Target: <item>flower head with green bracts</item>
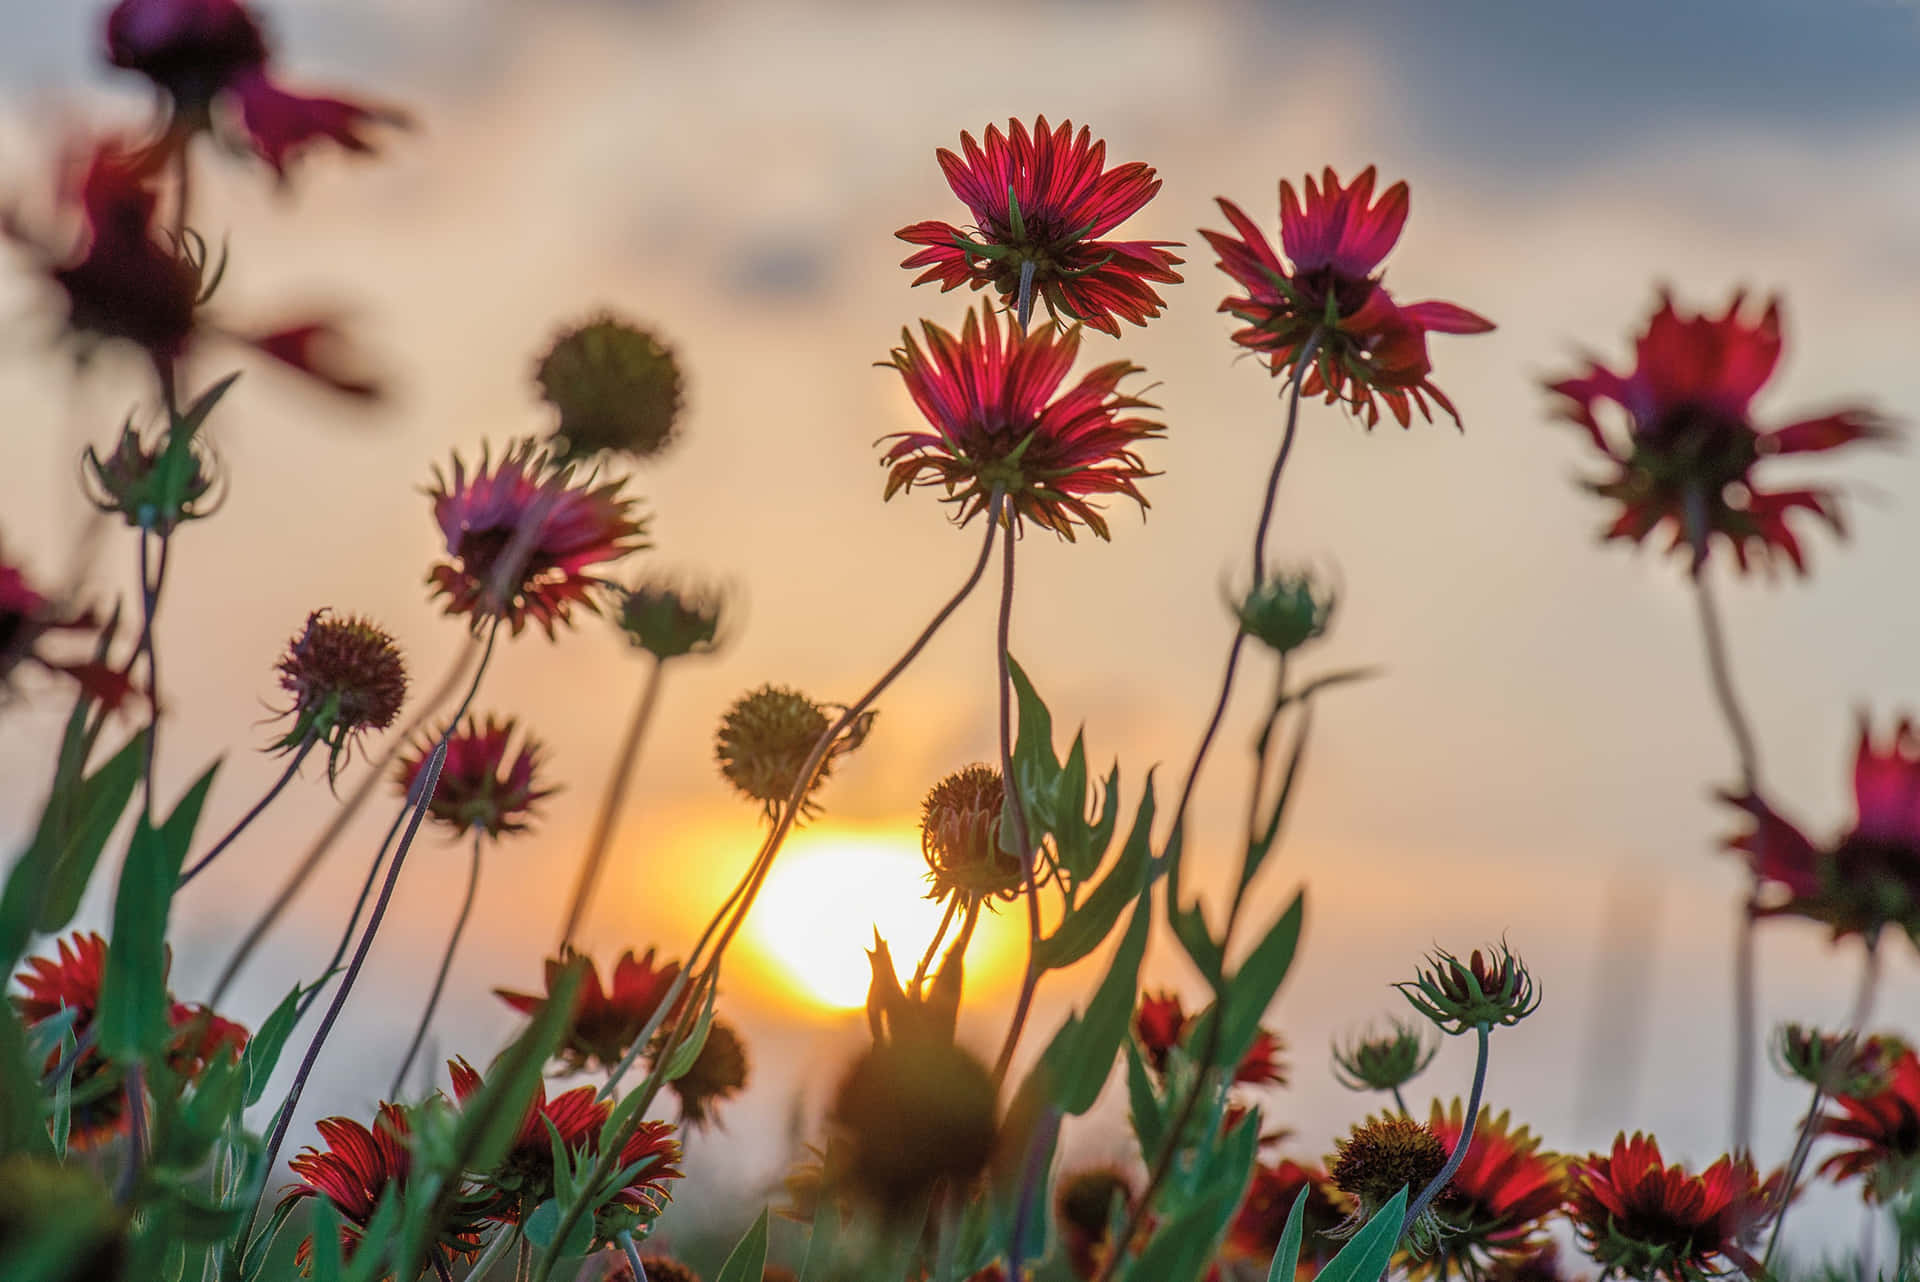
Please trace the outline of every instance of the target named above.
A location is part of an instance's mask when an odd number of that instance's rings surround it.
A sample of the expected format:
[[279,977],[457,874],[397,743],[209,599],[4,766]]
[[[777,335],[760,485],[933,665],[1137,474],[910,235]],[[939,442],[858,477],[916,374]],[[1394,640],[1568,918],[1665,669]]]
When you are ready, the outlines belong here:
[[1303,572],[1280,572],[1255,585],[1233,608],[1242,631],[1283,656],[1324,634],[1330,624],[1338,596],[1320,587],[1311,574]]
[[166,535],[181,523],[210,515],[219,505],[222,496],[210,445],[195,423],[176,419],[174,428],[153,441],[127,421],[114,448],[104,456],[89,445],[83,455],[82,479],[93,505],[103,513],[119,514],[129,526]]
[[1849,1034],[1830,1034],[1789,1021],[1778,1029],[1770,1049],[1775,1064],[1783,1073],[1837,1096],[1863,1097],[1880,1093],[1890,1085],[1894,1066],[1908,1049],[1903,1039],[1886,1033],[1861,1039]]
[[301,633],[293,639],[276,666],[282,688],[294,702],[282,713],[294,723],[274,747],[281,751],[299,751],[311,744],[324,744],[328,750],[328,776],[332,780],[362,734],[388,729],[403,706],[408,684],[403,658],[391,634],[364,617],[331,617],[328,608],[312,611]]
[[683,402],[683,376],[672,351],[653,334],[610,315],[602,315],[562,333],[538,364],[535,377],[542,396],[559,414],[553,433],[557,455],[565,462],[604,452],[619,453],[634,459],[650,459],[672,444]]
[[617,623],[630,642],[661,660],[715,652],[722,644],[721,627],[725,612],[725,595],[717,586],[677,583],[656,576],[622,591],[618,598]]
[[[817,743],[832,728],[831,705],[817,704],[806,695],[790,688],[768,684],[738,698],[725,715],[716,737],[715,754],[723,776],[746,796],[761,803],[769,819],[776,818],[796,785]],[[800,804],[800,818],[814,812],[813,792],[830,776],[836,758],[861,746],[877,714],[871,711],[865,713],[826,751]]]
[[1429,967],[1418,972],[1416,979],[1394,984],[1415,1008],[1448,1035],[1460,1035],[1477,1027],[1512,1026],[1537,1009],[1539,999],[1533,979],[1524,965],[1503,942],[1496,950],[1474,950],[1466,961],[1443,949],[1437,949],[1428,957]]
[[[1404,1190],[1412,1197],[1440,1175],[1449,1158],[1448,1148],[1428,1125],[1398,1114],[1369,1118],[1336,1144],[1336,1152],[1326,1163],[1331,1182],[1356,1202],[1349,1217],[1326,1235],[1338,1239],[1351,1237]],[[1428,1254],[1448,1230],[1430,1206],[1419,1210],[1405,1230],[1404,1244],[1416,1257]]]
[[1397,1091],[1425,1070],[1437,1052],[1438,1043],[1427,1041],[1422,1026],[1394,1018],[1384,1033],[1369,1029],[1342,1045],[1336,1044],[1333,1049],[1334,1076],[1343,1086],[1356,1091]]

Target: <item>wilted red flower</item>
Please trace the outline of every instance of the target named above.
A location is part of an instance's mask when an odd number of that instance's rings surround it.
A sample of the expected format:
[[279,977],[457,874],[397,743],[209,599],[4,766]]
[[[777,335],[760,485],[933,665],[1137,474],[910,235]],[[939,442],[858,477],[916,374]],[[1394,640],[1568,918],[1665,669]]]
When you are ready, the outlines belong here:
[[1769,1221],[1781,1177],[1777,1174],[1762,1183],[1750,1159],[1723,1157],[1696,1176],[1680,1165],[1666,1166],[1654,1138],[1637,1133],[1630,1139],[1623,1133],[1617,1137],[1610,1154],[1594,1154],[1572,1166],[1570,1190],[1564,1209],[1589,1253],[1604,1270],[1635,1278],[1663,1277],[1672,1282],[1702,1282],[1724,1271],[1720,1265],[1741,1252],[1740,1240]]
[[921,322],[927,345],[924,353],[907,330],[890,359],[933,431],[890,433],[882,464],[890,468],[885,497],[931,479],[945,487],[947,501],[959,502],[961,525],[988,507],[992,490],[1002,488],[1013,525],[1026,517],[1072,542],[1077,521],[1103,539],[1110,537],[1107,522],[1088,497],[1117,493],[1147,507],[1134,482],[1150,474],[1134,450],[1140,442],[1163,435],[1161,424],[1122,415],[1127,410],[1155,408],[1148,402],[1118,393],[1119,382],[1139,369],[1124,360],[1100,366],[1056,397],[1080,346],[1078,331],[1039,330],[1025,336],[1010,326],[1003,339],[994,310],[983,307],[970,311],[958,337],[930,322]]
[[1228,199],[1216,201],[1239,235],[1202,231],[1219,256],[1218,266],[1247,292],[1223,301],[1220,309],[1247,323],[1233,341],[1266,357],[1273,375],[1291,379],[1305,346],[1314,341],[1313,359],[1300,387],[1303,395],[1325,394],[1327,403],[1343,400],[1357,412],[1364,411],[1368,428],[1379,422],[1378,395],[1403,427],[1409,426],[1413,407],[1431,422],[1428,396],[1459,423],[1453,404],[1432,382],[1426,341],[1429,333],[1481,333],[1495,328],[1489,320],[1452,303],[1431,301],[1402,305],[1394,302],[1376,270],[1398,239],[1409,212],[1408,184],[1398,181],[1374,201],[1376,170],[1370,166],[1344,188],[1331,167],[1324,170],[1321,186],[1306,177],[1304,207],[1289,181],[1279,183],[1281,244],[1291,266],[1276,253],[1260,228]]
[[113,65],[144,74],[172,100],[177,133],[212,128],[215,101],[231,97],[250,147],[283,177],[291,157],[315,141],[329,140],[352,152],[371,152],[370,127],[377,123],[402,124],[405,118],[393,110],[327,97],[302,96],[282,89],[269,74],[270,55],[265,36],[249,7],[238,0],[120,0],[108,15],[105,30],[108,58]]
[[[1162,991],[1142,995],[1134,1017],[1133,1027],[1147,1062],[1157,1072],[1165,1072],[1170,1051],[1181,1044],[1191,1025],[1178,994]],[[1286,1068],[1280,1058],[1285,1048],[1284,1039],[1278,1034],[1261,1027],[1235,1069],[1233,1082],[1252,1085],[1287,1084]]]
[[[542,1084],[529,1103],[523,1122],[501,1166],[487,1176],[486,1183],[496,1193],[487,1215],[500,1223],[520,1223],[543,1201],[554,1196],[553,1136],[574,1157],[593,1157],[599,1154],[600,1132],[613,1110],[612,1102],[595,1100],[595,1087],[581,1086],[549,1100]],[[639,1168],[596,1209],[596,1221],[603,1239],[659,1213],[669,1196],[669,1182],[682,1176],[676,1165],[681,1151],[670,1123],[641,1120],[620,1151],[618,1169]],[[482,1088],[481,1075],[462,1059],[448,1062],[456,1098],[463,1104]]]
[[1855,933],[1872,942],[1885,925],[1900,927],[1920,946],[1920,733],[1904,718],[1895,727],[1884,748],[1877,748],[1863,717],[1854,768],[1856,818],[1853,827],[1827,847],[1818,847],[1756,794],[1723,798],[1754,818],[1754,827],[1729,839],[1728,847],[1742,852],[1760,886],[1759,915],[1795,915],[1829,925],[1836,939]]
[[[341,1243],[347,1253],[355,1249],[387,1190],[405,1186],[411,1169],[410,1128],[406,1112],[397,1104],[382,1102],[371,1128],[344,1116],[323,1119],[315,1123],[326,1148],[306,1147],[288,1163],[289,1170],[302,1181],[283,1196],[282,1207],[309,1197],[327,1197],[342,1218]],[[439,1226],[435,1248],[453,1259],[472,1257],[481,1247],[479,1218],[463,1199]],[[298,1248],[297,1259],[304,1268],[313,1251],[311,1235]]]
[[[1787,517],[1802,509],[1843,533],[1834,493],[1828,489],[1762,490],[1753,475],[1757,463],[1768,456],[1832,450],[1853,442],[1890,436],[1889,424],[1869,410],[1852,407],[1769,430],[1755,425],[1750,404],[1774,372],[1782,347],[1779,300],[1770,298],[1757,322],[1740,316],[1747,295],[1736,291],[1723,316],[1682,315],[1664,292],[1645,333],[1636,341],[1635,366],[1624,374],[1591,361],[1585,373],[1547,385],[1563,399],[1560,414],[1580,427],[1617,468],[1609,477],[1586,483],[1589,490],[1618,502],[1622,510],[1603,536],[1639,542],[1664,524],[1671,529],[1670,550],[1689,549],[1695,571],[1706,562],[1714,536],[1723,538],[1743,571],[1748,567],[1749,546],[1756,545],[1763,562],[1781,554],[1804,573],[1801,547]],[[1623,440],[1604,429],[1597,415],[1608,401],[1625,413],[1627,432]]]
[[1076,136],[1069,120],[1053,130],[1041,115],[1030,134],[1022,121],[1010,120],[1008,135],[989,125],[983,149],[970,134],[962,133],[963,158],[944,148],[936,154],[950,185],[976,219],[975,234],[942,221],[924,221],[899,230],[898,238],[924,247],[901,262],[904,268],[927,268],[912,283],[940,282],[943,293],[967,283],[977,290],[991,284],[1005,301],[1017,299],[1022,275],[1030,272],[1030,297],[1044,300],[1050,312],[1117,336],[1119,319],[1142,325],[1164,305],[1150,283],[1179,283],[1182,278],[1172,269],[1184,261],[1166,251],[1180,242],[1098,240],[1143,207],[1161,188],[1152,167],[1136,162],[1104,169],[1106,147],[1083,126]]
[[637,500],[620,494],[620,480],[595,487],[590,480],[575,484],[573,468],[553,469],[548,455],[532,440],[513,444],[495,466],[484,446],[479,466],[471,475],[456,453],[450,480],[435,467],[435,487],[428,492],[451,559],[434,566],[427,576],[436,596],[446,596],[446,613],[505,619],[517,636],[530,617],[553,639],[556,623],[570,622],[573,605],[598,614],[594,590],[610,585],[587,572],[589,567],[609,563],[645,546],[645,522],[632,511]]
[[1838,1180],[1864,1177],[1867,1199],[1886,1203],[1911,1186],[1920,1170],[1920,1060],[1911,1048],[1902,1048],[1884,1088],[1868,1096],[1835,1095],[1838,1112],[1822,1115],[1817,1133],[1855,1142],[1855,1147],[1833,1154],[1824,1161],[1819,1172]]
[[668,1083],[680,1101],[682,1126],[701,1129],[717,1121],[717,1105],[744,1089],[748,1079],[749,1067],[745,1044],[732,1026],[714,1018],[699,1053],[686,1073]]
[[[651,948],[638,960],[630,948],[616,961],[605,989],[592,961],[586,957],[571,1022],[558,1054],[572,1071],[583,1072],[596,1068],[611,1069],[625,1057],[667,995],[681,968],[677,961],[654,965],[655,949]],[[548,996],[495,988],[494,993],[519,1012],[532,1014],[546,1001]],[[561,957],[545,961],[547,992],[577,955],[568,949]]]
[[[1420,1263],[1419,1270],[1444,1278],[1455,1272],[1475,1282],[1484,1282],[1494,1264],[1531,1253],[1542,1244],[1536,1234],[1545,1219],[1558,1211],[1566,1191],[1567,1163],[1562,1156],[1540,1152],[1540,1140],[1524,1126],[1513,1128],[1507,1111],[1497,1115],[1483,1105],[1465,1156],[1436,1208],[1448,1231],[1436,1241],[1432,1254]],[[1465,1113],[1458,1097],[1447,1108],[1434,1100],[1428,1125],[1451,1155],[1461,1138]]]
[[442,736],[448,741],[446,757],[428,812],[430,816],[460,834],[477,827],[493,837],[527,830],[533,805],[555,790],[533,786],[543,746],[529,734],[522,735],[519,750],[508,767],[509,743],[519,725],[515,719],[488,716],[483,725],[470,715],[457,731],[446,729],[418,740],[412,752],[400,759],[397,780],[401,793],[409,793]]
[[11,692],[11,679],[15,671],[28,664],[75,679],[86,693],[108,708],[116,708],[134,690],[129,674],[97,661],[61,661],[40,652],[40,643],[50,632],[93,633],[99,627],[89,612],[71,613],[34,589],[21,569],[0,556],[0,697]]
[[1241,1204],[1229,1226],[1225,1245],[1228,1255],[1264,1266],[1276,1252],[1294,1203],[1304,1191],[1307,1199],[1302,1214],[1303,1237],[1295,1274],[1299,1282],[1312,1278],[1337,1253],[1338,1245],[1329,1235],[1348,1217],[1347,1197],[1331,1183],[1324,1171],[1286,1158],[1270,1164],[1256,1164]]
[[391,634],[364,617],[330,618],[327,608],[313,611],[276,666],[282,687],[294,700],[284,714],[294,723],[275,747],[295,751],[310,743],[324,743],[328,749],[328,772],[331,779],[363,733],[387,729],[397,716],[405,699],[407,680],[404,661]]

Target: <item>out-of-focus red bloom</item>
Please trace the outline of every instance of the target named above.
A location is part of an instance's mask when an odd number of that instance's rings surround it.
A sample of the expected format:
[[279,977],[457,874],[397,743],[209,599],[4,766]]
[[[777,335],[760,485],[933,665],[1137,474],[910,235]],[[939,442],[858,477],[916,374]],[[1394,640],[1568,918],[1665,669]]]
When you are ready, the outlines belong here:
[[1829,925],[1836,939],[1855,933],[1872,942],[1886,925],[1902,928],[1920,947],[1920,733],[1904,718],[1897,724],[1883,748],[1877,747],[1863,718],[1854,769],[1856,819],[1852,829],[1826,847],[1817,846],[1758,795],[1726,796],[1726,801],[1753,816],[1754,827],[1731,838],[1727,846],[1742,853],[1760,886],[1759,915],[1795,915]]
[[1016,299],[1022,275],[1031,264],[1031,297],[1044,300],[1050,312],[1117,336],[1121,319],[1142,326],[1164,306],[1151,284],[1181,282],[1173,268],[1183,261],[1167,251],[1179,242],[1099,240],[1143,207],[1161,188],[1152,167],[1136,162],[1105,169],[1105,144],[1083,126],[1076,135],[1069,120],[1053,130],[1041,115],[1030,134],[1021,120],[1011,120],[1007,135],[989,125],[982,148],[970,134],[962,133],[963,157],[943,148],[936,154],[950,185],[977,221],[973,233],[942,221],[921,221],[895,233],[902,241],[925,246],[901,262],[904,268],[926,268],[912,283],[940,282],[943,293],[967,283],[977,290],[991,284],[1004,300]]
[[[600,1131],[613,1110],[612,1102],[595,1100],[595,1088],[585,1085],[549,1099],[543,1085],[536,1090],[514,1140],[499,1169],[489,1174],[485,1183],[495,1193],[487,1217],[502,1223],[521,1223],[542,1201],[554,1196],[553,1134],[575,1158],[598,1156]],[[657,1215],[670,1197],[669,1183],[682,1175],[676,1164],[682,1151],[670,1123],[642,1120],[621,1149],[618,1168],[639,1167],[595,1212],[608,1237],[620,1227],[629,1228],[642,1219]],[[462,1104],[481,1091],[481,1075],[462,1059],[448,1062],[455,1096]]]
[[86,693],[109,709],[116,708],[134,691],[130,675],[99,661],[59,661],[39,651],[40,642],[49,634],[63,632],[85,634],[99,628],[90,612],[72,613],[58,606],[30,585],[23,571],[0,556],[0,696],[10,693],[12,676],[20,667],[31,665],[75,679]]
[[1288,180],[1280,183],[1280,237],[1284,261],[1260,229],[1235,203],[1220,197],[1217,202],[1237,234],[1202,231],[1220,258],[1218,264],[1246,293],[1224,299],[1219,308],[1246,323],[1233,340],[1266,358],[1274,375],[1290,379],[1308,342],[1314,342],[1313,361],[1302,377],[1301,393],[1343,402],[1365,415],[1368,428],[1379,422],[1378,396],[1404,428],[1410,425],[1413,408],[1432,421],[1427,397],[1460,423],[1451,401],[1431,382],[1428,333],[1482,333],[1495,326],[1467,309],[1442,301],[1396,304],[1376,271],[1398,239],[1409,212],[1409,188],[1397,182],[1374,200],[1376,170],[1370,166],[1345,187],[1329,167],[1318,184],[1306,177],[1304,204]]
[[1869,1201],[1887,1202],[1914,1184],[1915,1175],[1920,1175],[1920,1060],[1911,1048],[1905,1048],[1893,1064],[1890,1079],[1882,1090],[1866,1097],[1835,1096],[1838,1113],[1825,1113],[1819,1121],[1818,1133],[1854,1142],[1855,1146],[1829,1156],[1819,1169],[1837,1181],[1863,1177]]
[[1233,1080],[1237,1083],[1252,1085],[1286,1085],[1288,1080],[1282,1056],[1285,1049],[1284,1039],[1278,1034],[1263,1028],[1257,1031],[1253,1041],[1237,1066]]
[[292,157],[317,141],[330,141],[352,152],[371,152],[370,130],[375,124],[403,125],[404,117],[393,110],[334,98],[298,95],[281,88],[269,72],[270,50],[257,20],[242,0],[120,0],[107,16],[105,31],[108,59],[113,65],[144,74],[173,101],[176,131],[212,129],[215,102],[228,97],[236,108],[249,146],[283,178]]
[[[1181,1044],[1191,1023],[1177,994],[1163,991],[1143,993],[1134,1016],[1133,1028],[1148,1064],[1157,1072],[1165,1072],[1170,1051]],[[1281,1058],[1285,1048],[1284,1038],[1262,1027],[1236,1067],[1233,1081],[1243,1085],[1287,1084],[1286,1070]]]
[[[341,1244],[350,1256],[389,1189],[404,1188],[411,1169],[410,1129],[406,1112],[396,1104],[382,1102],[371,1128],[346,1117],[325,1118],[315,1123],[326,1148],[306,1147],[288,1163],[289,1169],[301,1181],[283,1196],[281,1206],[310,1197],[326,1197],[342,1217]],[[452,1259],[470,1258],[481,1249],[481,1221],[464,1199],[459,1199],[439,1227],[435,1248]],[[297,1260],[304,1268],[313,1252],[311,1235],[298,1247]]]
[[[586,957],[571,1022],[558,1054],[574,1072],[613,1068],[625,1057],[667,995],[682,968],[672,960],[655,967],[655,949],[651,948],[639,959],[630,948],[616,961],[605,989],[591,959]],[[549,998],[545,995],[495,988],[494,993],[517,1011],[532,1014]],[[568,949],[561,957],[545,961],[545,981],[550,994],[555,982],[577,955]],[[675,1013],[670,1009],[662,1025]]]
[[569,623],[574,605],[598,614],[595,590],[611,586],[588,568],[612,562],[645,546],[644,521],[633,511],[637,500],[621,494],[620,480],[595,487],[590,480],[576,484],[572,468],[552,469],[548,455],[532,440],[513,444],[495,465],[484,446],[479,466],[470,474],[456,453],[450,479],[435,467],[435,486],[428,491],[450,560],[435,565],[427,576],[436,596],[446,596],[446,613],[504,619],[517,636],[530,617],[553,639],[556,623]]
[[1304,1190],[1306,1199],[1302,1217],[1303,1235],[1295,1276],[1301,1282],[1314,1277],[1336,1254],[1340,1244],[1327,1235],[1346,1219],[1350,1209],[1346,1195],[1332,1185],[1324,1171],[1286,1158],[1255,1166],[1243,1201],[1228,1228],[1225,1246],[1227,1255],[1265,1268],[1278,1248],[1291,1208]]
[[[1545,1219],[1559,1210],[1566,1192],[1568,1163],[1562,1156],[1540,1152],[1540,1140],[1524,1126],[1514,1128],[1506,1111],[1497,1115],[1483,1105],[1466,1154],[1438,1206],[1440,1218],[1450,1231],[1437,1239],[1432,1254],[1420,1261],[1415,1272],[1445,1278],[1455,1272],[1475,1282],[1484,1282],[1496,1263],[1532,1254],[1542,1244],[1538,1233]],[[1461,1138],[1465,1113],[1458,1097],[1448,1107],[1434,1101],[1428,1125],[1451,1154]]]
[[[1741,316],[1746,294],[1736,291],[1723,316],[1683,315],[1665,293],[1636,347],[1634,367],[1622,374],[1592,361],[1584,373],[1546,385],[1564,400],[1560,414],[1583,429],[1616,469],[1587,488],[1620,504],[1620,512],[1603,537],[1641,541],[1665,524],[1671,530],[1670,550],[1687,549],[1696,572],[1706,563],[1715,535],[1724,540],[1743,571],[1753,550],[1767,565],[1781,555],[1804,573],[1801,545],[1787,518],[1803,510],[1844,534],[1833,491],[1825,489],[1764,490],[1753,475],[1757,464],[1769,456],[1823,451],[1891,434],[1887,422],[1866,409],[1849,408],[1772,429],[1759,428],[1751,417],[1751,403],[1773,374],[1782,346],[1779,300],[1771,298],[1757,321]],[[1599,415],[1609,402],[1625,414],[1627,431],[1622,439],[1602,426]]]
[[527,830],[533,805],[555,790],[533,786],[543,746],[530,735],[522,735],[519,750],[508,767],[510,741],[519,725],[513,718],[499,719],[489,715],[483,725],[470,715],[457,731],[424,737],[400,760],[397,781],[401,793],[409,793],[442,735],[447,736],[447,753],[428,814],[458,834],[477,827],[493,837]]
[[929,479],[946,487],[946,500],[959,503],[961,525],[988,507],[992,490],[1002,488],[1013,523],[1028,518],[1072,542],[1077,521],[1103,539],[1110,537],[1107,522],[1089,498],[1117,493],[1148,507],[1134,482],[1149,475],[1134,448],[1141,442],[1164,434],[1159,424],[1126,415],[1126,411],[1153,408],[1148,402],[1118,393],[1119,382],[1139,369],[1124,360],[1100,366],[1061,393],[1079,346],[1079,331],[1038,330],[1025,336],[1010,326],[1003,337],[994,310],[983,307],[970,311],[958,337],[930,322],[923,322],[926,351],[903,329],[903,346],[892,351],[891,362],[933,430],[893,433],[881,463],[890,468],[885,497]]
[[668,1083],[680,1102],[682,1127],[701,1131],[718,1120],[718,1105],[745,1088],[749,1074],[749,1062],[744,1041],[730,1024],[715,1018],[710,1024],[707,1037],[693,1063],[684,1074]]
[[1741,1251],[1740,1240],[1769,1221],[1782,1178],[1778,1173],[1762,1182],[1750,1160],[1723,1157],[1696,1176],[1680,1165],[1666,1166],[1654,1138],[1636,1133],[1630,1140],[1624,1133],[1617,1137],[1610,1154],[1595,1154],[1573,1165],[1565,1211],[1585,1246],[1603,1271],[1636,1278],[1662,1277],[1672,1282],[1704,1282],[1724,1271],[1721,1266]]

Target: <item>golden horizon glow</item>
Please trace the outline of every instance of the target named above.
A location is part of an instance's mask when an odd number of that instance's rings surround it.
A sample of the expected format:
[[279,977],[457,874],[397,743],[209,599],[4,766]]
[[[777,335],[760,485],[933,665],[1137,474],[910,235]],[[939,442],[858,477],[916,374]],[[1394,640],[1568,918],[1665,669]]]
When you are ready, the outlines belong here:
[[[944,904],[926,897],[927,884],[917,829],[891,828],[877,830],[815,829],[791,838],[769,876],[748,923],[746,938],[769,978],[788,993],[828,1009],[850,1010],[864,1007],[872,972],[867,955],[876,931],[888,944],[904,985],[940,925]],[[967,956],[968,987],[976,991],[1004,973],[1013,954],[989,914],[984,914]]]

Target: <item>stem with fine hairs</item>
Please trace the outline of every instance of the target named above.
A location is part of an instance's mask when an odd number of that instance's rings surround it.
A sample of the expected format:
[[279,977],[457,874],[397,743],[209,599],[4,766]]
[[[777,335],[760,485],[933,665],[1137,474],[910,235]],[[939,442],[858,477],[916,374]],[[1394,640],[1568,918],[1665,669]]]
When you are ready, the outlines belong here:
[[1003,1082],[1027,1020],[1041,973],[1036,957],[1042,931],[1037,882],[1037,853],[1030,839],[1024,808],[1012,762],[1012,689],[1009,652],[1012,607],[1015,582],[1015,539],[1010,528],[1004,544],[1002,586],[995,645],[999,754],[1007,816],[1011,820],[1013,847],[1021,863],[1028,910],[1028,960],[1016,1004],[992,1076],[996,1087]]
[[397,1069],[387,1098],[399,1100],[406,1077],[423,1043],[442,996],[458,946],[469,921],[476,898],[482,863],[482,844],[485,837],[485,828],[476,828],[472,848],[469,878],[465,895],[441,961],[425,1008],[404,1056]]
[[1462,1132],[1442,1169],[1426,1186],[1408,1208],[1400,1232],[1405,1233],[1448,1185],[1466,1158],[1476,1127],[1483,1094],[1489,1055],[1490,1024],[1480,1023],[1474,1027],[1477,1034],[1477,1053],[1476,1064]]
[[629,787],[644,735],[653,714],[666,665],[665,660],[655,657],[652,662],[638,702],[619,748],[612,776],[606,789],[577,879],[561,935],[560,950],[563,957],[572,946],[603,867],[614,829]]
[[204,870],[237,839],[240,834],[275,800],[297,773],[300,766],[319,741],[318,736],[310,736],[299,748],[283,773],[267,792],[211,849],[180,876],[176,889],[184,886]]

